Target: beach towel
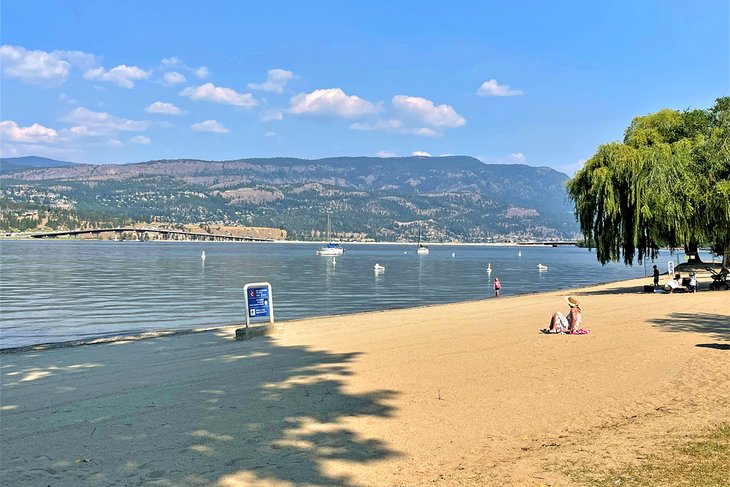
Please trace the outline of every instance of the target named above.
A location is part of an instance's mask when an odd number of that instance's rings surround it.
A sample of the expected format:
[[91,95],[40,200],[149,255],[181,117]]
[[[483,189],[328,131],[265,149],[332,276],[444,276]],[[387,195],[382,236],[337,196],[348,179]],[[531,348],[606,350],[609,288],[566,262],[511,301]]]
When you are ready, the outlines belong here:
[[585,335],[590,333],[590,331],[588,330],[583,328],[579,328],[570,333],[562,331],[551,331],[547,329],[541,329],[540,331],[545,334],[564,334]]

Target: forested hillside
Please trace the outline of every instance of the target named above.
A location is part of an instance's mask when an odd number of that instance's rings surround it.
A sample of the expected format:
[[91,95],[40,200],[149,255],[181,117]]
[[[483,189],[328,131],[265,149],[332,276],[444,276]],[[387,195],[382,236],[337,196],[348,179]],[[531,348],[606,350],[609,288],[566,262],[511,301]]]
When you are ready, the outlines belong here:
[[246,159],[230,161],[170,160],[118,165],[78,165],[14,171],[2,176],[3,210],[19,204],[63,208],[67,211],[134,221],[161,221],[181,223],[218,223],[277,227],[286,229],[291,238],[319,239],[325,229],[327,211],[332,212],[333,231],[338,238],[390,240],[414,238],[418,221],[422,221],[427,238],[439,241],[484,241],[523,238],[575,238],[577,226],[565,197],[564,183],[568,176],[551,169],[517,165],[488,165],[467,156],[392,158],[347,157],[313,160],[288,158]]

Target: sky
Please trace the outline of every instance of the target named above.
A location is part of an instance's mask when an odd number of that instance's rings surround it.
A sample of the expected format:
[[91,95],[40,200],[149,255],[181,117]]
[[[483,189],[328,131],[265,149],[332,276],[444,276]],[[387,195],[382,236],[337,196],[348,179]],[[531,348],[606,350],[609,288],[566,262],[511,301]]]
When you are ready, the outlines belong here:
[[662,109],[708,108],[717,97],[730,95],[730,13],[728,0],[682,1],[658,0],[589,2],[584,1],[304,1],[96,1],[2,0],[0,7],[0,156],[5,157],[36,155],[74,162],[102,164],[185,158],[216,160],[281,156],[307,158],[350,156],[470,155],[488,163],[517,163],[551,167],[571,175],[601,144],[621,139],[632,118]]

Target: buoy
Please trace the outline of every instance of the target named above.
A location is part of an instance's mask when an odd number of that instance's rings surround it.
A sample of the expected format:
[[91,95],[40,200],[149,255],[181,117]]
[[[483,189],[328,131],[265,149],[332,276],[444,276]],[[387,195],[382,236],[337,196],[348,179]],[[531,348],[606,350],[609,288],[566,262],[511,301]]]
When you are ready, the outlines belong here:
[[333,256],[332,263],[332,264],[336,265],[336,257]]
[[202,251],[201,254],[201,258],[203,261],[207,258],[206,257],[205,251]]
[[521,257],[522,254],[521,251],[522,250],[518,251],[518,257]]
[[452,252],[451,256],[453,257],[451,258],[455,258],[455,252]]
[[488,263],[487,272],[490,273],[492,272],[491,263]]

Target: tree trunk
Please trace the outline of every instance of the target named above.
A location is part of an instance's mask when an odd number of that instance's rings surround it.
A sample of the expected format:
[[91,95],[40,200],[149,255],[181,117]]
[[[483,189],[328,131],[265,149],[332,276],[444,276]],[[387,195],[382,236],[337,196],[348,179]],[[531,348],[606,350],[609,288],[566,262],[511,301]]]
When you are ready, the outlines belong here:
[[729,268],[730,268],[730,242],[727,243],[725,247],[723,254],[723,262],[722,267]]
[[699,256],[698,249],[698,245],[695,241],[685,246],[685,254],[688,258],[687,263],[691,265],[699,265],[703,264],[703,263]]

